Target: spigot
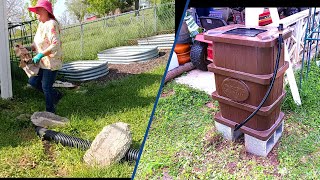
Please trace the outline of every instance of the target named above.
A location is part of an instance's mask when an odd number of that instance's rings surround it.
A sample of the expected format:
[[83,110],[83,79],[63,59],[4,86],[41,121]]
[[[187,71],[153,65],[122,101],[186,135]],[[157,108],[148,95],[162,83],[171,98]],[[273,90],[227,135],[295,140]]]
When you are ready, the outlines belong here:
[[278,32],[279,30],[282,34],[283,28],[283,24],[281,24],[283,23],[279,24],[278,28]]

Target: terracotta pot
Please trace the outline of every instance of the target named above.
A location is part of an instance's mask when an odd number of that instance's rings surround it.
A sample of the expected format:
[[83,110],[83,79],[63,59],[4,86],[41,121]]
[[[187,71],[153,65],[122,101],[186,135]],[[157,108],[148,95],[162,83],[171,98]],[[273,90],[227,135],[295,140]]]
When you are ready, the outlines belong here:
[[178,58],[179,65],[186,64],[184,63],[190,62],[190,51],[187,51],[189,52],[177,54]]
[[189,51],[190,51],[190,44],[186,43],[188,44],[176,44],[174,50],[177,54],[185,53]]

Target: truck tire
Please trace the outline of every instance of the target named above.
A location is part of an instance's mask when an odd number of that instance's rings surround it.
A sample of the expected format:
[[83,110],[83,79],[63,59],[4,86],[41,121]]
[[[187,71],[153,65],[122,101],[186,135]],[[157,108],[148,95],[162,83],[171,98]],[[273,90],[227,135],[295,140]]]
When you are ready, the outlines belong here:
[[207,60],[207,50],[208,44],[203,42],[198,41],[194,41],[194,43],[191,48],[190,57],[190,59],[193,65],[198,69],[204,71],[208,71],[207,65],[211,63],[211,62]]

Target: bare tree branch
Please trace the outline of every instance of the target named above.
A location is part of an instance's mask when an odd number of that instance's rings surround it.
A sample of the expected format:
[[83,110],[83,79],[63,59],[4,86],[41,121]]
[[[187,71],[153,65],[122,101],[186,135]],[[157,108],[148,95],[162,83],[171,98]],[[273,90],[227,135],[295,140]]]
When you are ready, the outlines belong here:
[[20,21],[21,19],[25,14],[24,15],[25,11],[22,9],[24,6],[24,1],[22,0],[6,0],[7,15],[7,19],[10,21]]

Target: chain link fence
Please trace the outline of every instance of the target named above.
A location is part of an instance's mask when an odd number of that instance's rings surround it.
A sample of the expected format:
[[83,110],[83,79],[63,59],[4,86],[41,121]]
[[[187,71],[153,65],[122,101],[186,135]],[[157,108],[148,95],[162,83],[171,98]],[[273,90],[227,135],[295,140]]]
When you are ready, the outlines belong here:
[[61,32],[64,61],[66,62],[78,60],[92,60],[97,59],[97,54],[101,51],[114,47],[137,44],[137,39],[143,38],[159,34],[174,33],[175,25],[175,10],[174,3],[163,4],[141,10],[124,13],[117,15],[109,16],[80,24],[63,28]]
[[[61,28],[61,37],[63,52],[63,57],[64,63],[79,60],[92,60],[97,59],[97,54],[102,51],[114,47],[137,44],[138,39],[160,34],[174,33],[175,25],[175,2],[155,5],[154,6],[147,8],[111,16],[107,16],[102,18],[73,25]],[[11,31],[9,39],[11,56],[10,57],[12,61],[19,61],[19,59],[13,52],[13,47],[15,43],[22,44],[26,46],[30,46],[32,42],[38,25],[38,21],[31,21],[27,23],[21,23],[14,27],[12,26],[10,30]]]
[[10,54],[10,59],[13,61],[18,61],[19,59],[15,54],[13,50],[15,44],[20,44],[24,46],[31,46],[31,44],[33,41],[34,35],[35,35],[38,24],[35,19],[31,21],[19,22],[9,22],[8,25],[9,40]]

